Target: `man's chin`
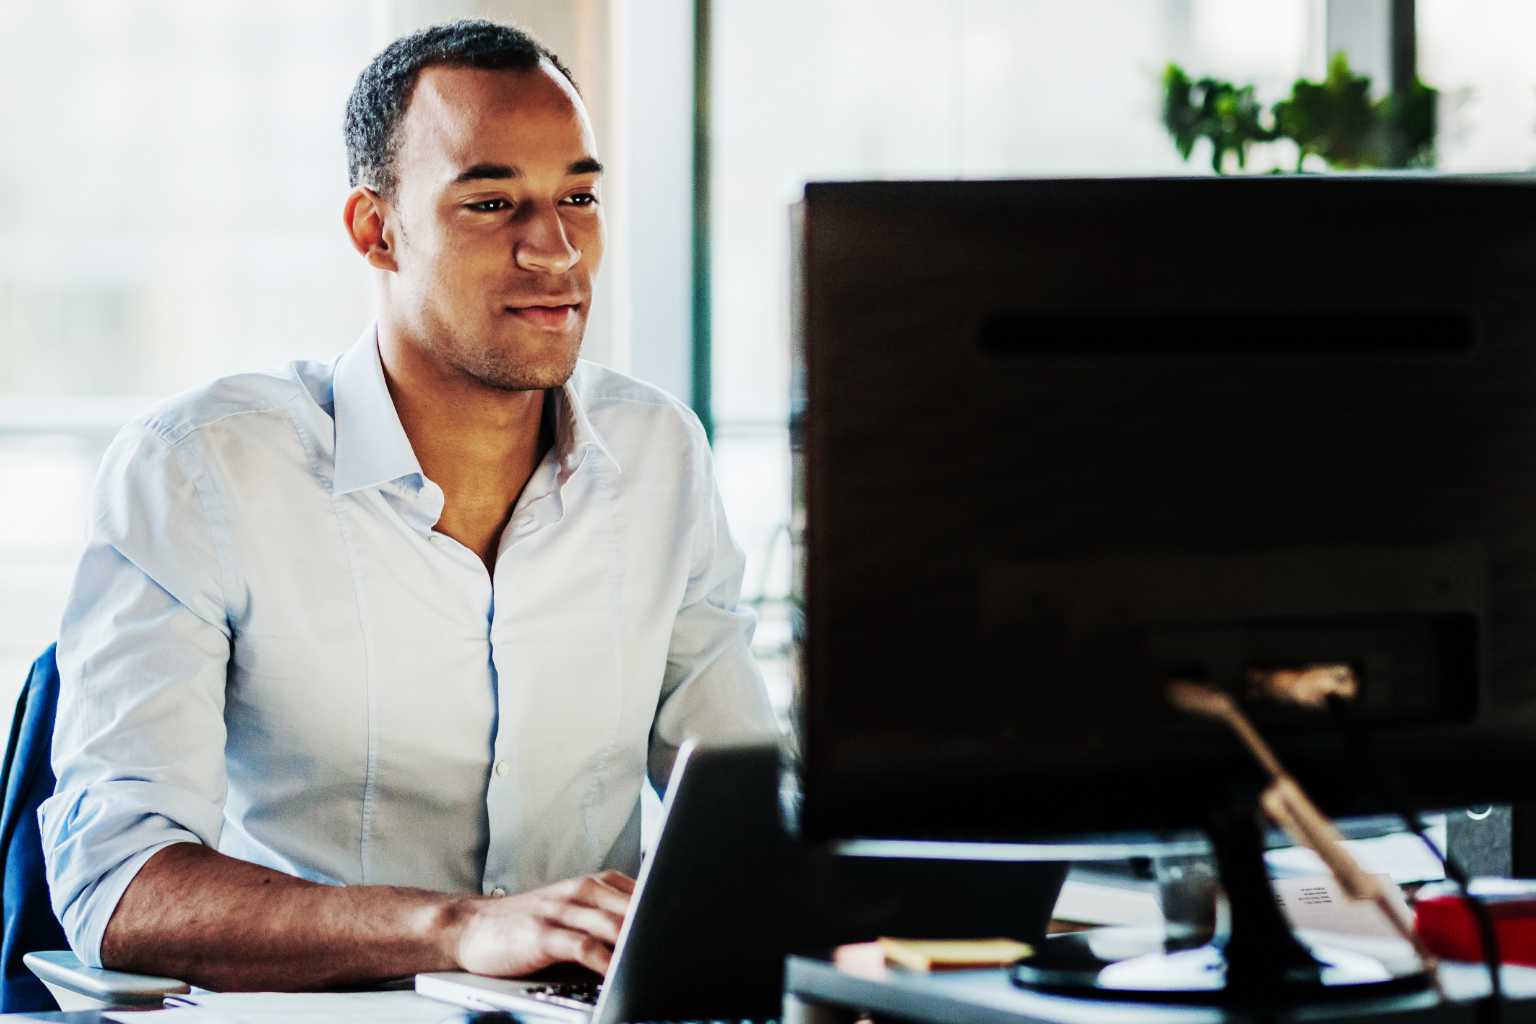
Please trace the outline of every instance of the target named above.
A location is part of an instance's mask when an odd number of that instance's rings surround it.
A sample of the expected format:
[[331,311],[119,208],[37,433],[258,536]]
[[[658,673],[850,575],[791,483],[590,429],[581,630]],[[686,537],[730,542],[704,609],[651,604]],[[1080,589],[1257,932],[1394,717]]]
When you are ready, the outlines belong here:
[[484,387],[510,391],[546,390],[563,386],[574,372],[584,335],[585,317],[570,331],[531,330],[509,317],[501,317],[480,326],[479,330],[438,331],[431,348],[440,364]]
[[487,353],[488,358],[471,361],[471,365],[461,365],[460,369],[484,386],[511,391],[544,390],[562,387],[573,374],[577,361],[579,350],[574,348],[569,351],[537,358],[517,357],[496,358],[496,353]]

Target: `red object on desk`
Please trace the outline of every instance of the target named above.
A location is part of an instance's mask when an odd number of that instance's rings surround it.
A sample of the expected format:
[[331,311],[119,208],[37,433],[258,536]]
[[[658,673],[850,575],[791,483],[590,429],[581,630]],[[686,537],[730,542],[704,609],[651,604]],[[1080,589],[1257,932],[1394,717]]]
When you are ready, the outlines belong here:
[[[1431,951],[1441,958],[1451,960],[1482,961],[1483,951],[1476,918],[1462,896],[1449,894],[1419,899],[1415,905],[1418,931]],[[1492,918],[1502,963],[1536,966],[1536,894],[1532,895],[1483,897],[1483,902]]]

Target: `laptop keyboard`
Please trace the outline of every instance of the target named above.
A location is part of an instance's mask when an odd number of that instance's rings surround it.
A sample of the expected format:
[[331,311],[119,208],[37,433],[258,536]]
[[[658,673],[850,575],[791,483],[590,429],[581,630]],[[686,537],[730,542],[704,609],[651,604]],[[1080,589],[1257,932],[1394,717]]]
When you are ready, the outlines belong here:
[[601,990],[601,983],[594,981],[581,981],[577,982],[553,982],[529,987],[524,990],[525,994],[552,1004],[579,1009],[590,1009],[597,1003]]
[[[592,1008],[598,1000],[602,987],[600,982],[592,981],[575,982],[554,982],[533,986],[524,990],[525,994],[552,1004],[572,1008]],[[642,1024],[779,1024],[775,1019],[745,1020],[732,1018],[727,1021],[666,1021],[642,1022]]]

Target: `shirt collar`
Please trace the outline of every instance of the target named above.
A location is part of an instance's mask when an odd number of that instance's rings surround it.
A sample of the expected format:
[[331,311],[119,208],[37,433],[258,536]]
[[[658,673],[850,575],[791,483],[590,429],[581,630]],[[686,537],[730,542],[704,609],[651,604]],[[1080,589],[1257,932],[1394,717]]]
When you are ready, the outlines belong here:
[[388,389],[377,345],[376,328],[371,325],[349,350],[341,356],[334,375],[333,394],[336,438],[334,462],[333,493],[342,495],[414,475],[424,481],[421,468],[402,425]]
[[[334,376],[333,395],[336,432],[333,485],[334,494],[342,495],[412,476],[419,482],[426,480],[389,392],[377,344],[376,327],[371,325],[339,360]],[[576,383],[579,370],[559,389],[548,393],[554,400],[555,447],[564,476],[574,472],[590,449],[596,451],[618,472],[621,467],[590,421]]]
[[575,374],[559,389],[547,393],[555,399],[555,448],[560,457],[562,470],[568,474],[581,464],[588,450],[595,450],[618,472],[622,472],[620,465],[591,422],[577,386],[582,370],[579,365]]

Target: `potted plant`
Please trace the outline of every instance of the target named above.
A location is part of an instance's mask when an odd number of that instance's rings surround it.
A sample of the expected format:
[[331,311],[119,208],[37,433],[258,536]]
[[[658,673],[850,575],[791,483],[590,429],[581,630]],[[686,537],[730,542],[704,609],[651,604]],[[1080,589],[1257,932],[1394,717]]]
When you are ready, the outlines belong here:
[[1289,96],[1267,109],[1256,99],[1255,88],[1209,77],[1194,80],[1178,65],[1169,63],[1163,75],[1163,123],[1183,159],[1188,161],[1201,138],[1211,142],[1213,171],[1226,174],[1229,154],[1239,169],[1247,169],[1250,147],[1288,139],[1297,149],[1295,171],[1302,172],[1309,156],[1316,156],[1333,169],[1400,168],[1433,168],[1437,91],[1416,78],[1409,89],[1373,101],[1370,96],[1370,77],[1353,72],[1343,52],[1333,55],[1323,82],[1297,79]]

